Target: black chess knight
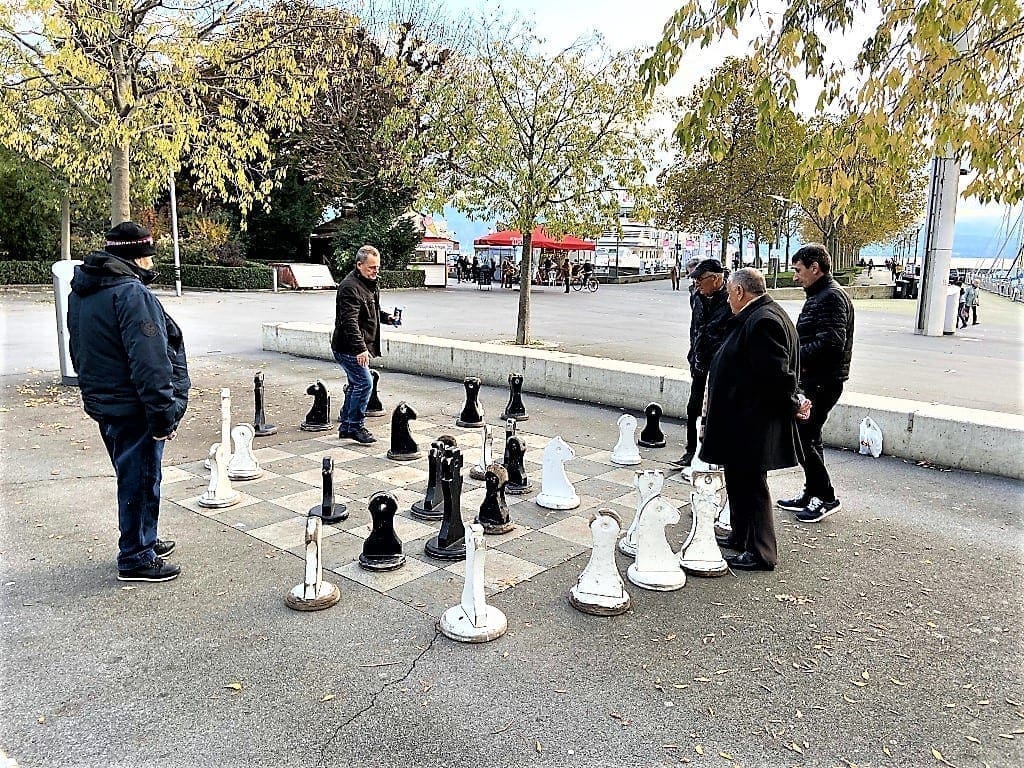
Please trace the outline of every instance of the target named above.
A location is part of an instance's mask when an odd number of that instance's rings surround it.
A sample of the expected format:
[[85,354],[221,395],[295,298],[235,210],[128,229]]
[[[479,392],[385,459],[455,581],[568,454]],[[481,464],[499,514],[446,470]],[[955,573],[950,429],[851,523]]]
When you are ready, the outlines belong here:
[[261,370],[254,375],[254,399],[255,401],[253,425],[255,436],[260,437],[273,435],[277,433],[277,429],[276,425],[266,423],[266,419],[264,411],[264,375]]
[[300,425],[300,430],[316,432],[331,430],[330,417],[330,397],[326,388],[322,381],[318,380],[307,388],[306,393],[314,397],[314,402],[304,421]]
[[449,435],[443,435],[431,443],[431,447],[428,452],[428,481],[424,499],[412,504],[410,512],[416,518],[428,520],[438,520],[443,517],[442,500],[442,495],[440,483],[440,461],[444,454],[445,450],[457,447],[457,442],[455,438]]
[[501,417],[503,419],[514,419],[518,421],[524,421],[529,419],[529,418],[522,400],[522,394],[524,379],[521,374],[511,373],[508,377],[509,390],[510,390],[509,400]]
[[465,428],[477,428],[483,426],[483,410],[479,402],[479,393],[482,381],[476,377],[465,377],[464,382],[466,401],[456,425]]
[[641,446],[651,448],[658,448],[665,447],[666,440],[660,424],[663,411],[659,403],[651,403],[645,408],[646,423],[637,442]]
[[387,453],[387,458],[398,461],[410,461],[420,458],[422,455],[412,435],[409,422],[418,418],[415,410],[405,402],[401,401],[393,412],[391,427],[391,448]]
[[404,565],[406,561],[402,543],[394,530],[394,519],[397,509],[397,499],[389,492],[377,492],[369,499],[368,506],[372,522],[371,532],[365,541],[362,552],[359,557],[359,565],[367,570],[382,571],[394,570]]
[[510,517],[505,495],[505,489],[508,479],[508,474],[502,466],[495,464],[490,464],[487,469],[485,477],[486,493],[475,522],[479,523],[483,528],[485,534],[502,534],[511,530],[515,527]]

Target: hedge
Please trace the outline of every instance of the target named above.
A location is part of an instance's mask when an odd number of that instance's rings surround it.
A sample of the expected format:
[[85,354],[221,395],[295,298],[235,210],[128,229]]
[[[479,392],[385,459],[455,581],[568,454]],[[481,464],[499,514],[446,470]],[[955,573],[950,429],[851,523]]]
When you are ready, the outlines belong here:
[[381,271],[378,276],[378,284],[381,290],[407,288],[423,288],[425,285],[425,272],[421,270],[410,269],[408,270],[399,270]]
[[39,284],[51,285],[53,278],[51,269],[53,261],[0,261],[0,285],[34,285]]
[[[265,265],[249,264],[243,267],[233,267],[186,265],[181,265],[181,280],[183,286],[219,290],[268,290],[272,288],[273,280],[273,270]],[[174,266],[168,265],[161,269],[157,284],[174,285]]]

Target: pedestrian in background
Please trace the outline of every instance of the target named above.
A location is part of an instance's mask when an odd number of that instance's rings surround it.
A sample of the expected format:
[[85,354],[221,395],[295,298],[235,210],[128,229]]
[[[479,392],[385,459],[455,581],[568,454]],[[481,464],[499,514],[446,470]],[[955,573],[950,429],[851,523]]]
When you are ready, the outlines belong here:
[[[972,325],[978,324],[978,317],[977,313],[980,302],[980,280],[974,278],[970,285],[965,288],[964,295],[964,300],[965,308],[971,312],[973,316]],[[966,327],[966,311],[965,313],[964,327]]]

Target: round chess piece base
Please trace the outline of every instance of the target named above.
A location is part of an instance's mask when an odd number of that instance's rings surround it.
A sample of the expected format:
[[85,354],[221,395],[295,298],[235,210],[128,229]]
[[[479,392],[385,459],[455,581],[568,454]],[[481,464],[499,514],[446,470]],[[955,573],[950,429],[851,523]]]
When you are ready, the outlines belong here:
[[716,522],[714,528],[715,534],[724,538],[732,535],[733,531],[732,526]]
[[476,480],[481,481],[485,480],[486,476],[486,469],[483,470],[475,466],[469,470],[469,478]]
[[421,502],[414,502],[410,509],[410,514],[417,519],[434,521],[443,519],[443,509],[440,505],[431,510],[427,510]]
[[503,524],[495,524],[481,523],[478,518],[473,522],[480,524],[482,527],[485,535],[498,535],[510,532],[515,528],[515,523],[511,521]]
[[385,416],[386,414],[384,410],[374,410],[372,411],[368,410],[365,412],[365,416],[374,418],[381,417]]
[[617,549],[623,554],[634,559],[636,556],[636,544],[630,541],[625,536],[617,543]]
[[485,425],[483,421],[473,422],[466,422],[460,419],[456,421],[456,426],[463,428],[479,428]]
[[711,578],[725,576],[729,570],[728,564],[723,560],[716,561],[702,560],[680,560],[680,567],[688,574],[699,577],[707,577]]
[[451,607],[443,613],[438,623],[439,630],[447,637],[458,642],[473,643],[481,643],[493,640],[505,634],[507,630],[507,618],[502,611],[492,606],[487,607],[487,620],[482,626],[474,626],[472,622],[461,605]]
[[448,548],[441,547],[438,540],[438,536],[433,536],[425,545],[424,550],[427,555],[436,559],[450,561],[458,561],[466,559],[466,551],[464,538]]
[[387,453],[387,458],[396,461],[411,461],[416,460],[422,457],[422,452],[418,451],[410,454],[405,454],[393,453],[390,449]]
[[501,414],[500,418],[502,421],[506,421],[509,419],[513,419],[519,422],[525,421],[529,420],[529,415],[525,413],[510,413],[506,412]]
[[627,593],[620,598],[591,595],[583,595],[579,593],[575,584],[570,590],[568,594],[569,603],[578,610],[591,615],[604,616],[610,616],[619,615],[629,610],[631,606],[631,598]]
[[581,502],[578,495],[571,497],[559,497],[549,494],[542,493],[535,498],[535,503],[544,508],[556,510],[570,510],[579,507]]
[[277,434],[278,430],[276,425],[268,424],[254,429],[254,435],[257,437],[271,436],[272,435]]
[[322,515],[322,505],[318,505],[311,507],[307,514],[308,516],[319,517],[324,524],[335,524],[347,520],[349,516],[346,504],[334,503],[332,514],[326,515]]
[[323,580],[320,584],[319,594],[310,599],[303,597],[306,585],[299,583],[289,592],[284,599],[287,606],[292,609],[300,611],[314,611],[326,609],[336,604],[340,599],[340,591],[337,586]]
[[306,422],[302,422],[300,425],[300,430],[310,432],[321,432],[330,430],[332,428],[331,424],[313,424]]
[[506,494],[517,495],[524,495],[530,493],[532,490],[532,483],[529,483],[523,486],[513,485],[512,483],[508,483],[505,488]]
[[211,508],[216,509],[229,507],[238,503],[241,499],[241,494],[236,491],[229,496],[222,498],[209,498],[205,494],[197,499],[197,505],[206,508]]
[[642,447],[651,448],[661,448],[665,447],[667,443],[665,439],[654,441],[648,441],[641,438],[638,440],[637,444]]
[[686,582],[686,575],[681,568],[674,571],[649,571],[640,573],[637,568],[636,563],[632,563],[627,570],[627,577],[631,583],[644,589],[655,591],[673,591],[683,588]]
[[249,481],[261,478],[265,474],[261,468],[253,471],[244,471],[240,470],[232,471],[228,470],[228,476],[231,481]]
[[395,570],[405,565],[407,559],[403,553],[392,557],[382,558],[368,558],[361,553],[358,560],[360,567],[367,570],[383,572]]
[[620,457],[611,456],[610,461],[614,464],[620,466],[633,466],[642,463],[642,459],[638,454],[634,456]]

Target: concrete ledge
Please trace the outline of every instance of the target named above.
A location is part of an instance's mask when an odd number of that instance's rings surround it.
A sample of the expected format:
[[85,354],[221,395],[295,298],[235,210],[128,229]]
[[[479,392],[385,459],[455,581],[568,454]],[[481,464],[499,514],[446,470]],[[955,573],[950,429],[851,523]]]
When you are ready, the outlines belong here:
[[[666,416],[684,418],[691,382],[688,372],[676,368],[647,365],[509,345],[452,340],[417,335],[395,334],[382,339],[382,357],[374,361],[375,367],[460,381],[467,376],[478,376],[486,385],[505,386],[509,372],[523,372],[527,392],[600,404],[639,412],[652,400],[662,404]],[[831,413],[823,437],[828,446],[858,449],[860,421],[870,416],[883,431],[885,454],[916,461],[926,461],[948,467],[1024,479],[1024,416],[847,392]],[[333,361],[330,345],[332,325],[304,323],[263,323],[263,350]]]

